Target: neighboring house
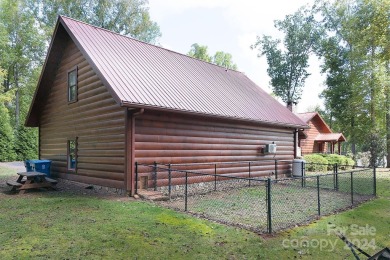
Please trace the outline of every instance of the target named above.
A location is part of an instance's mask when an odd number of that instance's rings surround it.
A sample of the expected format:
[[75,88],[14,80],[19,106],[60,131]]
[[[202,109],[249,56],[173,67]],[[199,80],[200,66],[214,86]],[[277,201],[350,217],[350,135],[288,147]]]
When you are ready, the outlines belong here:
[[[271,173],[274,162],[269,160],[292,160],[295,155],[296,133],[298,129],[307,127],[305,123],[251,81],[245,74],[208,63],[159,47],[65,17],[59,17],[26,123],[29,127],[39,127],[39,158],[52,160],[52,174],[62,178],[109,187],[125,189],[133,195],[135,184],[135,162],[151,164],[155,161],[162,163],[180,163],[261,161],[265,164],[252,168],[252,177]],[[226,165],[217,173],[244,174],[243,168]],[[277,154],[263,154],[262,147],[273,142],[277,145]],[[167,174],[159,175],[159,185],[166,183]],[[281,173],[290,170],[286,166]]]
[[317,112],[311,112],[307,113],[300,113],[296,115],[309,125],[310,129],[305,129],[299,132],[299,141],[298,145],[300,148],[302,155],[314,153],[336,153],[341,154],[341,142],[345,142],[346,140],[342,133],[333,133],[330,128],[323,119]]

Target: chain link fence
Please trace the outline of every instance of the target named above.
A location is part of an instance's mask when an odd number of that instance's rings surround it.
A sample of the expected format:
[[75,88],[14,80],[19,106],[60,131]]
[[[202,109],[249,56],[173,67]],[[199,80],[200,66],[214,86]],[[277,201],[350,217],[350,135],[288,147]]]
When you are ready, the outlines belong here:
[[[250,170],[246,172],[246,176],[231,176],[227,174],[217,174],[216,165],[206,164],[198,165],[199,170],[185,170],[189,165],[165,165],[156,163],[152,165],[145,165],[136,163],[136,193],[141,188],[158,191],[165,195],[168,200],[157,202],[162,206],[185,212],[222,223],[247,229],[260,233],[270,233],[292,227],[296,225],[307,223],[323,215],[328,215],[355,206],[376,196],[376,173],[374,168],[368,168],[350,169],[342,171],[337,171],[342,167],[328,166],[333,170],[324,174],[307,171],[309,166],[305,165],[303,176],[297,177],[281,178],[271,173],[267,176],[257,176],[253,174],[249,178]],[[243,163],[249,166],[248,161]],[[251,165],[255,165],[254,161]]]

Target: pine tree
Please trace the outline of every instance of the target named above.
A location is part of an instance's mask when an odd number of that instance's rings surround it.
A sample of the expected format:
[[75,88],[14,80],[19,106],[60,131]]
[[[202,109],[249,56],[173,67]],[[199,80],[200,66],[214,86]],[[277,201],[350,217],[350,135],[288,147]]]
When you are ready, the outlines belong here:
[[7,108],[0,101],[0,161],[10,161],[14,160],[16,156],[14,152],[14,137],[12,127],[11,127],[9,114]]
[[15,147],[14,147],[18,161],[22,161],[27,159],[31,159],[38,158],[38,144],[37,129],[27,128],[23,126],[19,126],[16,131],[15,136]]

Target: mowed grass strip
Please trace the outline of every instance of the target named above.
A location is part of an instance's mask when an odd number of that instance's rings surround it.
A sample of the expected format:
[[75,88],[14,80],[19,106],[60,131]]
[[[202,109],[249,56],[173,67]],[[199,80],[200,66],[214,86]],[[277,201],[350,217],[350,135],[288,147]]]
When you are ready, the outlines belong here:
[[[10,195],[3,190],[0,199],[0,259],[292,259],[296,258],[307,259],[354,259],[352,253],[345,248],[345,244],[329,231],[330,226],[347,228],[353,225],[375,227],[375,236],[367,235],[347,236],[352,239],[375,239],[376,248],[366,250],[371,254],[386,246],[390,248],[390,200],[387,191],[390,187],[390,178],[387,172],[382,175],[378,174],[378,192],[379,198],[343,213],[323,218],[309,225],[293,229],[270,237],[257,235],[247,231],[199,219],[145,202],[100,199],[89,196],[75,196],[65,193],[39,192],[29,195]],[[328,241],[328,246],[323,248],[315,247],[315,241]],[[5,174],[4,169],[0,169],[1,175]],[[335,244],[333,249],[329,243]],[[307,245],[305,241],[313,242]]]
[[208,259],[211,255],[222,258],[228,257],[241,258],[249,255],[259,257],[261,253],[257,248],[262,242],[260,237],[252,233],[238,229],[230,228],[203,220],[196,219],[174,211],[161,208],[146,202],[123,202],[85,197],[63,196],[59,197],[53,196],[46,197],[42,193],[42,197],[26,198],[19,196],[2,200],[0,206],[0,259],[42,258],[91,259],[134,259],[157,258],[189,258]]

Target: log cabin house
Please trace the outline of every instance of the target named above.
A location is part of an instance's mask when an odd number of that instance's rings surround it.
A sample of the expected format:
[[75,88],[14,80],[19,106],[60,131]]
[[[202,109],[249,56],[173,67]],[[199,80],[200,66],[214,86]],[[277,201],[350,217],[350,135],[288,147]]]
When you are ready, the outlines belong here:
[[[265,161],[262,165],[253,170],[253,174],[268,174],[273,167],[273,160],[291,160],[295,157],[298,130],[307,127],[304,122],[251,81],[245,74],[209,63],[69,18],[59,16],[45,62],[25,125],[39,128],[39,158],[52,160],[52,175],[71,180],[109,187],[124,189],[133,195],[135,185],[134,166],[136,162],[150,164],[154,162],[167,163],[232,162],[239,161]],[[277,145],[277,152],[273,154],[263,154],[262,147],[273,142]],[[218,173],[240,174],[240,169],[227,167]],[[288,171],[288,166],[281,170]]]
[[307,154],[316,153],[329,153],[333,154],[336,153],[341,154],[341,143],[347,141],[342,133],[334,133],[326,123],[322,117],[316,112],[310,112],[306,113],[300,113],[296,115],[301,118],[301,120],[307,123],[310,128],[301,130],[299,133],[299,141],[298,145],[300,149],[302,156]]

